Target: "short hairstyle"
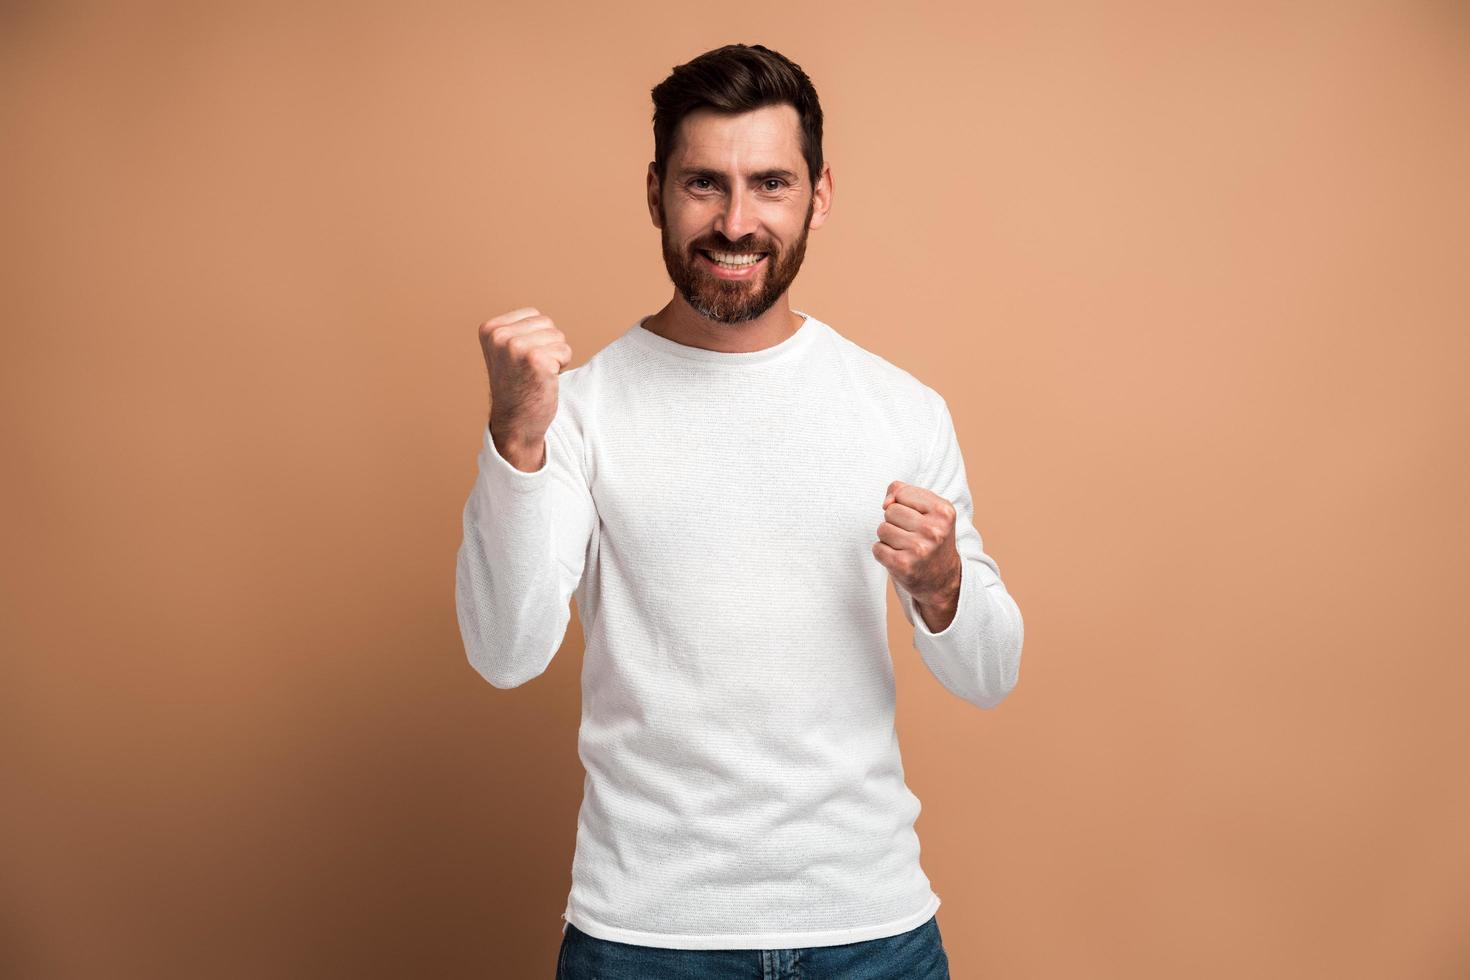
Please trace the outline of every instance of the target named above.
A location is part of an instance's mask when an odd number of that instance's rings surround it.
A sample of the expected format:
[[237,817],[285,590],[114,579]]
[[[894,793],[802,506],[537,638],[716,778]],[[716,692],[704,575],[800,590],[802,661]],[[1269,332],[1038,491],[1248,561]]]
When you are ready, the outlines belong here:
[[669,76],[652,89],[656,177],[663,182],[679,124],[688,113],[703,108],[734,114],[773,105],[790,104],[796,109],[800,120],[803,154],[808,167],[810,180],[814,186],[823,169],[822,137],[823,116],[816,90],[801,67],[779,53],[761,45],[730,44],[708,51],[673,69]]

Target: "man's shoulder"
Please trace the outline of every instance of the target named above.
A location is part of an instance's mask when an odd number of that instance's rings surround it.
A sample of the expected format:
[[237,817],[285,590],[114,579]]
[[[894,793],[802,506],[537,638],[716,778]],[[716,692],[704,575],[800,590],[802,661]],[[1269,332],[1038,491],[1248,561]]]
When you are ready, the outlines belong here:
[[595,415],[603,393],[617,390],[629,371],[636,370],[637,361],[629,334],[636,324],[621,332],[579,365],[564,369],[558,374],[558,410],[555,423],[573,438],[580,438],[590,418]]
[[859,379],[871,393],[927,406],[941,396],[913,373],[873,350],[862,345],[826,324],[833,339],[836,351],[855,378]]
[[599,380],[610,374],[627,368],[629,360],[627,356],[630,343],[629,334],[634,327],[628,327],[593,353],[587,360],[573,368],[564,369],[558,376],[562,385],[562,390],[573,397],[586,396],[596,385]]

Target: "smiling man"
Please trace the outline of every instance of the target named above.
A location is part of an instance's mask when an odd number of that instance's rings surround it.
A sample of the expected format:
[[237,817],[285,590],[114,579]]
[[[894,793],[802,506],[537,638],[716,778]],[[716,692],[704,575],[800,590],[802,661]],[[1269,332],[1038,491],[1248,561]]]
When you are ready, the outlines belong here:
[[[801,176],[803,124],[794,105],[782,103],[733,114],[699,107],[680,118],[684,140],[675,151],[674,173],[666,180],[671,161],[655,159],[648,172],[648,203],[655,223],[661,230],[664,263],[678,293],[664,309],[644,322],[644,327],[679,342],[722,351],[755,350],[785,338],[802,324],[786,303],[788,290],[804,259],[808,232],[823,223],[831,204],[832,176],[825,164],[816,183]],[[753,322],[752,326],[732,332],[721,325]]]
[[578,749],[586,770],[557,979],[796,977],[932,980],[949,976],[933,891],[919,861],[918,800],[906,785],[894,723],[894,675],[886,628],[886,589],[891,582],[922,660],[946,690],[980,708],[995,708],[1018,682],[1023,619],[979,537],[955,426],[946,401],[932,388],[788,302],[810,235],[831,210],[834,178],[822,155],[822,110],[801,67],[766,47],[734,44],[708,52],[677,68],[653,90],[655,157],[647,173],[647,202],[675,294],[660,311],[640,319],[576,369],[566,335],[537,307],[519,307],[478,325],[492,395],[457,563],[457,615],[469,662],[496,688],[515,688],[543,672],[563,642],[575,597],[585,636]]

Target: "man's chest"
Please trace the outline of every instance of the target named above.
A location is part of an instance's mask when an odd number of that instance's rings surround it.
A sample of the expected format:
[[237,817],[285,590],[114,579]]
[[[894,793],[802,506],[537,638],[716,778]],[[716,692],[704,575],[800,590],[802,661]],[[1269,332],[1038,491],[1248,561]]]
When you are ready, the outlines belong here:
[[916,481],[925,446],[915,446],[913,418],[899,418],[888,403],[811,397],[798,391],[765,398],[689,399],[676,414],[635,407],[601,420],[590,458],[591,489],[601,527],[603,549],[613,548],[623,561],[690,569],[710,567],[836,570],[845,563],[869,563],[886,491],[892,480]]

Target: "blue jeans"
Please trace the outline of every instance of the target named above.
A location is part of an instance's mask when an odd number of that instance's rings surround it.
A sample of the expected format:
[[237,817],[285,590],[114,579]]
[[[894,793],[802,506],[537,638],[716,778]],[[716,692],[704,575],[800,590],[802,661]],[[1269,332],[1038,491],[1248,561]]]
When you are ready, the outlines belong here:
[[894,936],[840,945],[771,950],[747,949],[685,950],[642,946],[599,939],[567,924],[559,955],[555,980],[949,980],[948,961],[935,916],[916,928]]

